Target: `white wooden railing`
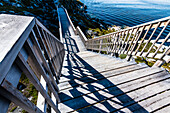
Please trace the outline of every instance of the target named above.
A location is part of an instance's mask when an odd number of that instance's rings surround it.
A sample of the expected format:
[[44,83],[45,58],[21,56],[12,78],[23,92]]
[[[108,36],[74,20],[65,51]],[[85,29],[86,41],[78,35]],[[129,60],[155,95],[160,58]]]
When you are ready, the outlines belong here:
[[170,17],[165,18],[154,21],[146,23],[136,26],[125,29],[98,37],[96,38],[90,39],[86,41],[86,49],[101,52],[105,52],[105,53],[113,55],[118,56],[121,54],[123,54],[127,55],[127,60],[130,60],[133,56],[137,56],[156,59],[157,61],[154,66],[161,66],[165,60],[168,64],[170,60],[169,52],[170,54],[170,49],[169,45],[170,41],[169,34],[170,36]]
[[[9,106],[10,102],[13,102],[30,113],[37,113],[46,112],[47,106],[51,106],[51,112],[59,112],[57,105],[59,101],[58,92],[59,90],[57,84],[60,77],[64,56],[65,52],[64,49],[64,45],[45,27],[34,17],[30,17],[11,15],[6,15],[2,14],[4,15],[0,15],[0,84],[1,82],[0,89],[0,113],[6,113]],[[20,92],[17,88],[21,75],[21,74],[25,74],[29,80],[34,86],[38,92],[38,96],[37,105],[34,104]]]

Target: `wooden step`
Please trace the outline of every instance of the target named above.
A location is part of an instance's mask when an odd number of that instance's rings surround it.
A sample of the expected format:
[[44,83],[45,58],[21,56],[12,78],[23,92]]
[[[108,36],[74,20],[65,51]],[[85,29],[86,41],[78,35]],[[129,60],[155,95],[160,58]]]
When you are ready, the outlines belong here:
[[[113,94],[110,94],[110,95],[105,92],[105,91],[101,91],[90,94],[83,96],[82,96],[78,98],[72,99],[68,101],[63,102],[59,108],[62,110],[66,109],[64,110],[68,111],[69,110],[70,112],[71,108],[77,109],[81,109],[82,108],[98,102],[102,101],[102,99],[109,98],[113,97],[115,95],[116,92],[114,92],[115,89],[114,87],[114,90],[111,92],[115,94],[113,96]],[[102,86],[105,88],[105,87],[108,83],[111,84],[116,84],[116,82],[120,80],[116,79],[113,80],[107,80],[106,82],[102,82],[102,84],[100,85],[100,83],[97,87],[96,85],[95,88],[99,88],[101,87],[99,86]],[[144,85],[143,84],[135,85],[134,83],[134,87],[136,87],[140,85]],[[101,92],[102,93],[102,95],[106,94],[105,97],[101,96]],[[152,71],[154,72],[150,73],[151,74],[156,72],[157,71]],[[69,105],[68,107],[69,103],[73,103],[70,106]],[[132,72],[131,75],[132,75],[136,73]],[[90,88],[94,88],[94,86],[92,87]],[[84,92],[83,90],[82,94]],[[140,72],[139,70],[138,73]],[[105,90],[107,91],[108,89]],[[119,90],[121,91],[120,88]],[[144,71],[143,69],[142,71]],[[151,70],[149,71],[151,72]],[[120,76],[119,78],[121,78]],[[151,80],[150,82],[152,82]]]
[[[143,102],[148,101],[146,100],[155,96],[155,95],[159,95],[160,96],[166,91],[170,89],[169,87],[168,89],[168,84],[164,84],[164,82],[169,82],[170,80],[168,79],[169,77],[165,80],[156,82],[141,88],[135,89],[137,90],[127,92],[122,95],[113,97],[114,98],[107,99],[104,101],[100,103],[97,103],[91,106],[84,109],[79,110],[78,112],[87,112],[89,111],[94,112],[98,111],[103,112],[121,112],[123,108],[124,110],[124,112],[135,112],[135,110],[140,109],[142,110],[140,112],[147,112],[144,107],[139,104],[139,102]],[[133,85],[132,87],[134,87]],[[138,112],[140,111],[136,111]],[[110,105],[112,106],[109,106]],[[109,107],[111,108],[108,108]]]
[[89,68],[82,68],[76,69],[72,68],[68,69],[70,68],[65,69],[65,73],[64,71],[63,73],[64,69],[63,70],[62,73],[63,71],[62,78],[60,79],[60,83],[64,82],[65,81],[71,80],[76,78],[80,78],[86,76],[97,74],[113,70],[120,68],[126,67],[129,66],[137,64],[134,62],[128,62],[130,63],[124,62],[120,62],[122,63],[116,62],[112,62],[114,63],[109,63],[113,65],[109,66],[109,64],[106,64],[106,66],[99,66],[98,68],[98,66],[95,68],[89,66]]
[[124,112],[143,112],[143,108],[144,109],[148,112],[151,112],[162,107],[163,106],[164,106],[170,103],[170,90],[163,92],[160,94],[158,94],[154,96],[151,98],[147,99],[144,101],[139,102],[137,103],[143,107],[141,108],[140,108],[134,104],[128,107],[132,107],[130,108],[134,110],[130,110],[127,108],[122,109],[119,111]]
[[[94,87],[92,86],[96,87],[96,88],[89,90],[87,90],[87,91],[83,89],[84,88],[86,88],[88,89],[87,85],[88,86],[90,87],[90,84],[86,85],[87,84],[81,85],[82,86],[80,87],[67,90],[61,91],[60,90],[60,95],[59,93],[62,102],[63,101],[70,99],[68,96],[64,97],[66,96],[62,94],[69,94],[69,92],[76,93],[78,89],[80,92],[81,90],[84,91],[84,94],[89,93],[91,92],[100,90],[106,88],[112,87],[112,85],[106,86],[105,87],[101,86],[100,87],[100,88],[97,89],[97,87],[99,87],[98,84],[99,83],[91,83],[91,87]],[[114,70],[112,74],[106,73],[109,74],[105,76],[109,76],[107,77],[111,76],[115,77],[113,76],[117,77],[115,76],[121,76],[121,74],[130,73],[131,71],[132,70],[127,70],[127,73],[126,71],[122,72],[121,71],[121,70],[117,71],[119,70]],[[128,81],[123,81],[123,80],[119,83],[116,84],[120,84],[126,82]],[[77,96],[81,96],[81,94],[77,93],[76,96],[77,98]],[[135,78],[131,78],[129,81],[133,80]],[[102,81],[106,81],[108,80],[104,80]],[[121,73],[118,72],[120,71]],[[98,76],[97,74],[96,76]],[[92,78],[94,78],[93,76]],[[136,79],[138,79],[137,77]],[[81,87],[83,87],[82,89]]]
[[79,78],[76,78],[71,80],[67,82],[63,82],[59,84],[59,87],[60,91],[65,90],[63,89],[68,89],[73,87],[77,87],[83,84],[91,83],[97,81],[108,78],[114,76],[118,76],[118,75],[130,72],[137,70],[139,70],[145,68],[146,68],[146,66],[132,65],[127,65],[129,66],[125,66],[120,68],[115,69],[115,70],[113,69],[109,71],[107,71],[103,73],[98,72],[98,74],[96,71],[96,74],[91,74],[91,76],[87,76]]
[[[152,112],[156,113],[168,113],[170,110],[170,103],[169,103],[165,105],[164,105],[157,109]],[[168,102],[169,102],[169,101],[168,100]]]

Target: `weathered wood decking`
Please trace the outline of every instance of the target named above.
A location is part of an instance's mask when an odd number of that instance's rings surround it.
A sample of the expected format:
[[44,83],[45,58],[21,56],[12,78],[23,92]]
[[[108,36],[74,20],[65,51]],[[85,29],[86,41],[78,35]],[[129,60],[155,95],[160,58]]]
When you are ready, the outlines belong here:
[[170,98],[169,83],[170,85],[170,75],[165,71],[159,68],[155,67],[150,68],[144,64],[143,65],[137,64],[134,62],[128,62],[115,58],[108,57],[108,56],[87,51],[85,52],[81,52],[77,54],[70,54],[66,56],[68,56],[67,63],[67,67],[65,64],[59,86],[60,92],[59,96],[61,101],[59,105],[59,109],[62,113],[65,112],[77,111],[80,112],[86,112],[84,113],[91,112],[91,113],[98,112],[148,112],[157,111],[162,112],[162,110],[170,110],[169,102]]
[[58,8],[59,14],[61,19],[62,33],[66,51],[65,59],[59,86],[60,91],[59,96],[61,101],[58,106],[60,111],[63,113],[66,112],[82,112],[86,113],[107,112],[145,112],[143,113],[152,112],[166,112],[170,111],[170,75],[164,70],[160,68],[156,67],[151,68],[144,64],[137,64],[133,61],[129,62],[116,58],[88,51],[80,48],[82,43],[78,36],[74,34],[73,29],[70,24],[65,12],[62,8]]

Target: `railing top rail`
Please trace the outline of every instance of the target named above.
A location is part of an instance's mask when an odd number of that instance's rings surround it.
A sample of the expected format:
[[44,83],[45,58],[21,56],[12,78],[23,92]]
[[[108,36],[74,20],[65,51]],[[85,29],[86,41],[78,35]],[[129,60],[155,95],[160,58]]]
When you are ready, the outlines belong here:
[[57,4],[56,5],[58,15],[59,27],[60,40],[62,43],[63,41],[62,30],[61,26],[61,22],[59,14],[59,9],[58,11],[59,8]]
[[36,18],[27,16],[21,16],[5,14],[1,14],[0,17],[0,35],[1,33],[0,40],[0,62],[2,62],[2,61],[5,57],[9,51],[10,51],[17,41],[23,34],[23,32],[30,32],[31,30],[32,29],[27,29],[28,27],[31,23],[32,21],[35,25],[35,23],[45,30],[47,32],[56,40],[60,43],[62,44],[46,27],[39,22]]
[[[25,16],[21,16],[5,14],[1,14],[0,17],[0,53],[0,72],[2,75],[6,75],[10,67],[14,61],[16,57],[23,45],[25,41],[29,35],[33,28],[35,24],[39,26],[45,31],[54,39],[59,43],[62,44],[47,28],[43,25],[34,17]],[[0,83],[1,83],[4,77],[2,76],[0,76]]]
[[38,19],[34,19],[36,20],[36,24],[38,24],[42,29],[43,27],[43,31],[44,30],[48,33],[56,40],[60,43],[62,44],[62,42],[53,35],[42,23],[40,23]]
[[97,37],[93,39],[88,39],[91,40],[96,40],[110,35],[121,32],[129,30],[139,28],[137,27],[147,26],[145,25],[155,24],[159,22],[163,22],[169,20],[170,20],[170,16],[160,19],[149,22],[145,23],[135,26],[131,27],[118,31],[104,35]]
[[0,35],[1,33],[0,38],[0,62],[2,62],[2,61],[7,54],[12,48],[17,41],[21,36],[23,33],[27,28],[32,21],[34,21],[34,17],[19,16],[15,15],[1,14],[0,17]]

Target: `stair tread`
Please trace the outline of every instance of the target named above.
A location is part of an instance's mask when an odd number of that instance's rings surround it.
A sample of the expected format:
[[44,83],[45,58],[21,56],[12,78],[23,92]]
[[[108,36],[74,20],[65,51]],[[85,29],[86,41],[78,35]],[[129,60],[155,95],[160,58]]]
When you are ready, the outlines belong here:
[[[154,79],[153,75],[152,74],[152,79],[150,76],[145,77],[145,78],[134,81],[119,85],[111,87],[112,88],[107,88],[103,91],[104,90],[101,90],[97,92],[92,93],[78,97],[79,98],[74,98],[70,100],[63,102],[60,108],[60,110],[63,109],[65,110],[67,107],[65,108],[63,104],[68,105],[69,103],[71,107],[75,109],[80,109],[90,105],[93,104],[97,103],[108,98],[116,97],[116,95],[120,95],[122,94],[126,95],[126,93],[124,93],[134,89],[138,88],[142,86],[144,86],[148,84],[150,84],[156,81],[168,78],[170,77],[168,75],[161,78],[162,77],[158,77],[160,79]],[[126,99],[131,100],[131,97],[126,97]],[[118,100],[122,101],[123,99],[122,97],[121,99],[117,97],[118,99]],[[83,89],[78,92],[84,93]],[[156,74],[154,75],[157,76],[155,75],[159,76],[158,75],[160,76],[160,73]],[[150,88],[148,89],[150,89],[154,86],[150,86]],[[159,83],[155,83],[158,84],[163,82],[157,82]],[[114,80],[116,81],[111,83],[114,83],[118,80]],[[143,88],[143,91],[147,90]],[[169,88],[167,87],[163,86],[166,88]],[[73,92],[72,95],[74,95]],[[107,81],[110,82],[112,81]],[[148,78],[150,77],[150,79]],[[168,81],[170,81],[169,79]],[[165,83],[164,85],[166,85]],[[156,86],[158,86],[157,84]],[[143,83],[140,83],[141,82]],[[133,86],[130,86],[131,85]]]
[[96,74],[93,74],[93,73],[88,76],[83,77],[79,78],[76,78],[69,81],[60,83],[58,86],[60,90],[66,89],[76,86],[74,87],[78,86],[77,87],[82,84],[89,83],[90,83],[104,79],[109,78],[107,77],[117,76],[121,74],[128,73],[126,72],[136,71],[134,70],[138,71],[139,69],[146,68],[146,66],[140,67],[142,66],[131,65],[124,67],[123,67],[119,69],[114,69],[116,70],[112,69],[112,70],[101,73],[99,72],[98,74],[96,70]]
[[[146,65],[142,64],[136,64],[133,60],[132,62],[128,62],[124,60],[96,53],[90,52],[84,51],[86,52],[82,52],[75,54],[71,54],[66,58],[67,62],[64,67],[62,73],[63,74],[60,80],[60,84],[58,86],[60,90],[59,96],[61,101],[59,104],[59,108],[61,112],[102,112],[109,112],[121,110],[132,110],[129,106],[133,105],[139,107],[139,110],[145,110],[145,104],[144,107],[140,105],[135,101],[140,101],[143,99],[147,101],[147,97],[154,95],[162,91],[169,89],[168,84],[170,75],[165,71],[160,68],[156,67],[151,68]],[[125,99],[127,101],[123,101],[124,97],[129,97]],[[122,103],[123,105],[117,104]],[[161,90],[154,90],[159,89]]]

